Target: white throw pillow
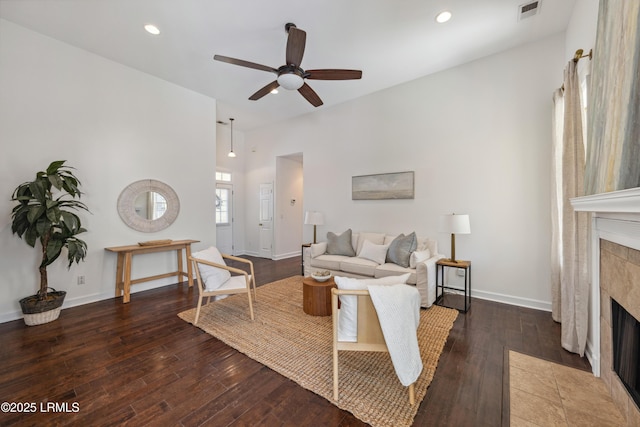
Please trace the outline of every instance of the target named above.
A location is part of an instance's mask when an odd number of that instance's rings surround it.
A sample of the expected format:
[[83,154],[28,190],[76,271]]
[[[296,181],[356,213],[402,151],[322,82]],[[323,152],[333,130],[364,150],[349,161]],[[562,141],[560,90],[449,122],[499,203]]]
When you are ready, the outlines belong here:
[[323,254],[326,253],[327,247],[327,242],[322,242],[315,244],[311,244],[310,249],[311,253],[311,257],[314,258]]
[[360,256],[360,252],[365,241],[369,241],[372,243],[380,245],[384,244],[385,234],[383,233],[360,233],[359,236],[357,245],[356,256]]
[[[202,281],[203,281],[205,290],[216,290],[226,282],[231,276],[230,271],[219,268],[199,263],[198,262],[198,267]],[[192,257],[215,263],[217,264],[226,265],[218,249],[214,247],[209,248],[192,254]]]
[[367,259],[375,262],[378,264],[384,264],[387,255],[388,245],[378,245],[366,240],[364,242],[358,257]]
[[[341,295],[340,300],[341,305],[338,326],[338,341],[357,342],[357,296],[353,295]],[[410,272],[402,275],[385,277],[376,279],[359,279],[337,276],[334,279],[338,289],[355,290],[366,290],[369,285],[386,285],[405,284],[410,276]]]
[[429,249],[424,250],[420,251],[415,251],[411,254],[410,259],[410,268],[415,269],[418,263],[419,263],[430,258],[431,257],[431,253]]

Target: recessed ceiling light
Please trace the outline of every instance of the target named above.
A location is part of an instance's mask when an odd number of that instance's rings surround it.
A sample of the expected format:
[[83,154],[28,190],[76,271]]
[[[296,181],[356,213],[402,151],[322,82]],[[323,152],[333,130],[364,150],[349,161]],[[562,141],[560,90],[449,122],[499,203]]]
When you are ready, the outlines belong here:
[[440,23],[444,23],[450,20],[452,16],[451,12],[447,11],[443,11],[438,14],[435,19],[436,19],[436,22]]
[[160,30],[154,25],[150,24],[148,24],[144,26],[144,28],[147,32],[151,34],[156,35],[160,34]]
[[277,94],[278,92],[278,90],[276,89],[274,89],[272,90],[271,91],[272,94]]

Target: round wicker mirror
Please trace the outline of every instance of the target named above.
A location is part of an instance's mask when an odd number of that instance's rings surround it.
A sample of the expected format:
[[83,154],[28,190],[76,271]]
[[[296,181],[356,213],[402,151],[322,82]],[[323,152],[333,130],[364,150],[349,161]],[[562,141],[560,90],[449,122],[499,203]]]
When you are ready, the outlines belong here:
[[126,187],[121,193],[118,199],[117,206],[118,212],[123,222],[133,229],[144,232],[156,232],[165,229],[174,222],[178,215],[180,206],[178,196],[171,187],[164,183],[153,179],[145,179],[133,183]]

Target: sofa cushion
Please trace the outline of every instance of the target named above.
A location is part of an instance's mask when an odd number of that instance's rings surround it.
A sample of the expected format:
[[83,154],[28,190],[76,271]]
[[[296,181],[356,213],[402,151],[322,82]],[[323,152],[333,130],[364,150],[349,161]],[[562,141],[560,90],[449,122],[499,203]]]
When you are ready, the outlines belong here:
[[315,258],[310,258],[310,266],[312,267],[324,269],[334,270],[338,271],[341,270],[341,262],[350,258],[346,256],[340,255],[331,255],[325,254],[319,256]]
[[319,242],[321,243],[311,244],[310,249],[310,254],[312,258],[316,258],[317,256],[325,254],[327,250],[327,242]]
[[359,233],[352,233],[352,246],[355,253],[357,250],[357,246],[359,237]]
[[417,246],[416,250],[421,251],[428,249],[430,250],[432,254],[436,254],[438,253],[437,244],[437,240],[422,237],[418,237],[417,242]]
[[399,266],[393,263],[386,263],[376,267],[374,274],[374,278],[380,278],[400,275],[408,273],[411,274],[405,283],[412,284],[416,284],[417,282],[416,269],[407,268]]
[[410,259],[409,267],[412,268],[416,268],[416,265],[420,262],[424,261],[430,258],[431,256],[431,251],[428,249],[426,249],[422,251],[415,251],[411,254]]
[[380,245],[372,243],[367,239],[363,244],[360,253],[357,257],[367,259],[373,261],[378,264],[383,264],[386,258],[389,245]]
[[385,237],[385,233],[360,233],[359,236],[357,245],[356,256],[359,256],[363,245],[365,241],[369,241],[374,244],[380,245],[384,244]]
[[373,261],[367,259],[356,257],[351,257],[347,258],[341,262],[339,270],[350,273],[367,276],[374,277],[376,267],[380,264]]
[[354,256],[356,255],[352,245],[352,231],[353,230],[349,229],[342,233],[343,234],[337,235],[332,232],[327,232],[327,254],[332,255],[337,255]]
[[[344,341],[355,342],[357,339],[357,296],[353,295],[342,295],[340,298],[341,307],[339,311],[338,326],[338,341]],[[388,277],[380,279],[357,279],[338,276],[335,276],[335,281],[338,289],[357,290],[366,290],[369,285],[389,285],[402,284],[406,283],[408,275]]]
[[411,253],[415,251],[417,246],[417,241],[415,232],[413,232],[406,236],[402,233],[392,241],[387,252],[386,261],[397,264],[403,267],[409,267]]

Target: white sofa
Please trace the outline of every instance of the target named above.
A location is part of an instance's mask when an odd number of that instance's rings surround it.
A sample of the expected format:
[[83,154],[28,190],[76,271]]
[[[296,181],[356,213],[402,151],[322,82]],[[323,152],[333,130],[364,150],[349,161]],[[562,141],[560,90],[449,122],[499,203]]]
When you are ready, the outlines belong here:
[[372,251],[367,249],[373,248],[373,252],[384,250],[383,246],[388,246],[397,236],[389,235],[382,233],[362,233],[352,233],[351,244],[355,256],[351,256],[327,253],[328,242],[322,242],[315,244],[303,252],[304,276],[310,276],[314,271],[327,270],[333,275],[358,278],[378,278],[409,273],[411,274],[406,284],[416,285],[421,297],[421,306],[427,308],[434,303],[436,295],[436,261],[445,256],[438,253],[437,241],[429,238],[416,238],[417,243],[416,248],[412,253],[409,267],[405,267],[375,256],[371,256]]

